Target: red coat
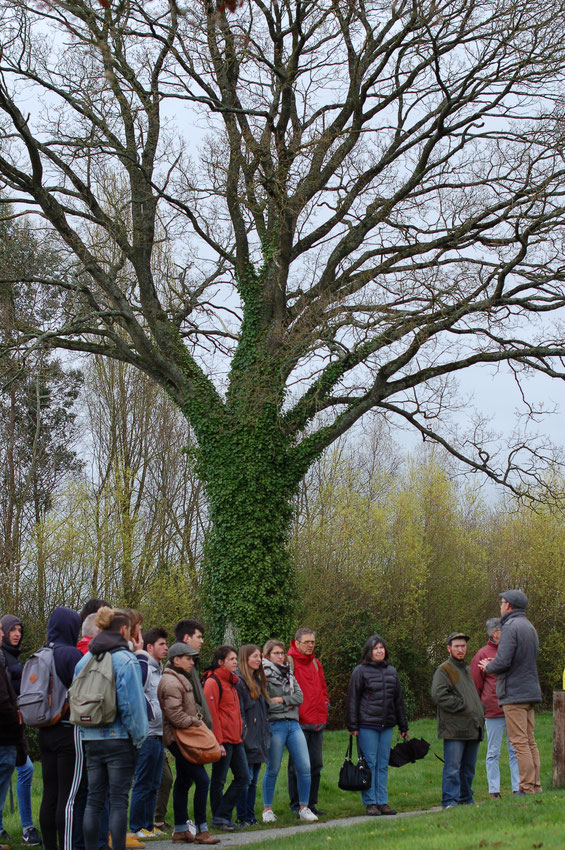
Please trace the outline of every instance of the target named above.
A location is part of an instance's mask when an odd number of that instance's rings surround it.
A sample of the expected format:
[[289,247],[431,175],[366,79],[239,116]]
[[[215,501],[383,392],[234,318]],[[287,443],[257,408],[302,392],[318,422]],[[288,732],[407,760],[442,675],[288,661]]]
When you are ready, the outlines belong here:
[[487,644],[476,653],[471,662],[471,674],[480,697],[485,709],[485,717],[489,718],[504,717],[504,712],[498,701],[496,694],[496,674],[487,674],[479,668],[478,663],[484,658],[494,658],[498,650],[498,645],[489,640]]
[[[243,724],[239,696],[235,686],[239,680],[238,676],[230,673],[223,667],[219,667],[207,672],[203,687],[204,694],[212,717],[214,735],[220,744],[228,743],[237,744],[242,742]],[[215,677],[221,682],[221,696],[218,684]]]
[[299,708],[299,721],[302,726],[312,727],[317,726],[321,728],[327,723],[329,703],[329,698],[322,666],[320,662],[314,655],[306,655],[300,652],[293,638],[291,642],[288,654],[292,657],[294,664],[294,675],[303,693],[303,701]]

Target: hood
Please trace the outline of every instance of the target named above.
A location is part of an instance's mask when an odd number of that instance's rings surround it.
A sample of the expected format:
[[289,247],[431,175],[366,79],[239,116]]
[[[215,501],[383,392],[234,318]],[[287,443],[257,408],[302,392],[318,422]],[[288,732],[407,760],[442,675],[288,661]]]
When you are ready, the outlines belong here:
[[[1,618],[2,629],[4,636],[2,643],[2,648],[6,648],[15,654],[19,653],[21,649],[21,645],[23,638],[24,630],[22,621],[17,616],[8,614]],[[17,625],[22,626],[22,633],[19,642],[15,646],[9,643],[8,639],[9,631]]]
[[314,661],[315,657],[315,651],[311,655],[307,655],[301,652],[296,645],[295,639],[292,639],[289,646],[288,655],[292,656],[295,661],[295,664],[302,664],[306,665],[310,664]]
[[68,645],[76,648],[81,626],[80,614],[70,609],[63,607],[56,607],[49,617],[47,633],[47,639],[48,643],[52,643]]
[[94,655],[106,652],[111,652],[117,650],[123,650],[130,651],[128,643],[120,632],[105,630],[101,630],[92,640],[89,646],[89,651]]

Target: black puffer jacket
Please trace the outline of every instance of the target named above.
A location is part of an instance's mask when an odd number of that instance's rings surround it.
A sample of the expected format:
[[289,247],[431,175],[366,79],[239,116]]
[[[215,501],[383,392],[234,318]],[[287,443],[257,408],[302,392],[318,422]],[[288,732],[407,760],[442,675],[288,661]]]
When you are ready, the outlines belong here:
[[378,726],[387,728],[398,725],[401,732],[408,731],[408,725],[402,692],[396,669],[387,663],[370,661],[355,668],[352,674],[348,689],[346,725],[350,732],[358,731],[361,726],[374,727]]

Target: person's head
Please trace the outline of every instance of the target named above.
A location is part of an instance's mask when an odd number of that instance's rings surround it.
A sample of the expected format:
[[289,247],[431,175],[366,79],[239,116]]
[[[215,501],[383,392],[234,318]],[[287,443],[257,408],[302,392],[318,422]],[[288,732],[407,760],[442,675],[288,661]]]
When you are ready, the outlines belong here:
[[171,645],[168,650],[167,655],[169,665],[176,671],[188,675],[191,671],[198,657],[197,651],[192,647],[185,643],[177,641]]
[[96,625],[97,612],[87,615],[82,624],[81,632],[83,637],[92,638],[99,634],[100,628]]
[[2,626],[4,637],[4,646],[16,649],[20,646],[23,638],[23,626],[21,620],[15,615],[9,615],[2,616]]
[[295,635],[295,643],[299,651],[303,654],[309,656],[314,654],[315,646],[315,632],[307,627],[299,628]]
[[262,654],[261,649],[256,645],[251,644],[241,646],[238,655],[238,662],[239,670],[249,688],[252,699],[258,699],[262,690],[266,696],[266,680],[262,665]]
[[167,640],[168,634],[165,629],[159,627],[155,627],[147,630],[143,633],[144,649],[151,657],[160,662],[166,658],[168,649],[167,644]]
[[486,630],[490,640],[495,644],[499,644],[501,629],[500,622],[500,618],[491,618],[486,621]]
[[237,651],[232,645],[223,645],[216,648],[211,664],[211,669],[225,668],[230,673],[234,673],[237,668],[238,659],[237,655]]
[[127,609],[129,610],[131,626],[131,634],[132,640],[137,641],[141,640],[141,626],[143,622],[143,614],[139,610],[135,609]]
[[175,632],[176,640],[191,646],[199,653],[204,641],[204,633],[205,629],[202,623],[194,619],[186,619],[180,621],[175,628]]
[[19,645],[22,639],[23,632],[23,628],[21,624],[15,624],[10,630],[7,636],[8,642],[11,646],[16,647]]
[[131,618],[129,610],[111,608],[107,606],[104,606],[97,611],[95,623],[101,631],[108,631],[122,634],[126,641],[129,641],[131,636]]
[[92,598],[86,602],[81,610],[80,615],[81,621],[84,622],[87,617],[91,614],[95,614],[101,607],[112,607],[109,602],[99,598]]
[[469,636],[461,632],[452,632],[448,638],[447,647],[448,654],[455,660],[461,661],[466,657]]
[[270,639],[265,644],[263,648],[263,656],[270,661],[282,665],[287,664],[287,655],[284,643],[275,639]]
[[389,657],[387,643],[380,635],[374,634],[366,642],[363,647],[361,658],[361,664],[368,664],[372,662],[387,662]]
[[520,590],[515,589],[513,590],[509,590],[499,594],[500,604],[500,609],[501,617],[513,610],[526,610],[529,601],[527,596]]

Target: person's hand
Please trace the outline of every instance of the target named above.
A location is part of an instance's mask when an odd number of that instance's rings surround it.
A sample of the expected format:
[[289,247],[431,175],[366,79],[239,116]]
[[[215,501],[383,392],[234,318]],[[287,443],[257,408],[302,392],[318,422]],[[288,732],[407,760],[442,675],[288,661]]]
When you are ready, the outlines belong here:
[[479,661],[478,664],[479,668],[483,671],[485,671],[486,667],[490,662],[494,660],[494,658],[490,657],[489,658],[485,658]]
[[270,697],[270,702],[280,704],[284,704],[284,700],[283,697],[272,697],[271,699]]
[[407,730],[400,733],[401,737],[405,740],[408,740],[410,736],[408,730]]
[[357,737],[359,733],[358,731],[352,731],[351,734],[355,737]]
[[226,750],[222,743],[221,745],[220,743],[220,749],[221,757],[225,757],[226,755]]
[[131,635],[131,640],[134,648],[134,652],[139,652],[137,651],[143,650],[144,643],[142,634],[140,629],[138,629],[135,635]]

